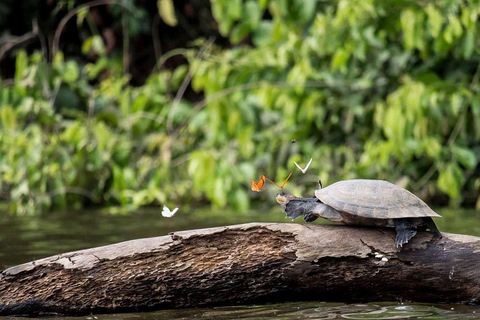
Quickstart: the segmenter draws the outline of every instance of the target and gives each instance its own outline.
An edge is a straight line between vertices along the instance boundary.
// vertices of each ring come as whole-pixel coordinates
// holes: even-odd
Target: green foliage
[[[84,54],[95,54],[99,58],[93,63],[82,65],[58,55],[51,64],[45,64],[40,55],[18,52],[14,86],[0,86],[0,191],[9,195],[14,210],[27,212],[39,208],[81,206],[88,203],[119,204],[132,208],[148,204],[192,202],[207,199],[216,207],[232,206],[245,211],[251,199],[272,198],[276,190],[268,186],[261,195],[249,191],[249,180],[264,174],[280,183],[293,170],[293,176],[286,189],[294,193],[311,194],[319,176],[326,185],[340,179],[373,178],[398,182],[409,189],[427,196],[448,195],[453,205],[461,204],[464,193],[479,195],[480,95],[478,81],[480,74],[480,43],[477,39],[479,7],[477,1],[419,2],[405,1],[354,1],[322,2],[311,0],[256,0],[238,1],[214,0],[211,7],[221,33],[234,44],[249,43],[226,49],[212,47],[199,59],[193,49],[184,51],[190,66],[152,74],[142,87],[130,87],[119,59],[106,56],[104,43],[98,34],[86,39],[82,49]],[[172,99],[190,70],[193,75],[191,87],[206,98],[195,105],[183,99]],[[303,175],[294,167],[293,160],[305,165],[310,158],[314,159],[307,174]],[[166,15],[175,17],[170,1],[161,0],[159,9]]]
[[[151,203],[165,203],[167,193],[170,201],[188,196],[189,181],[185,171],[174,171],[176,164],[172,164],[172,158],[188,154],[192,148],[189,140],[181,139],[173,145],[162,121],[168,114],[172,102],[166,91],[177,89],[179,84],[174,79],[172,72],[166,71],[152,75],[144,86],[137,88],[126,86],[126,78],[121,74],[120,62],[99,60],[94,64],[87,64],[83,68],[73,61],[64,61],[62,55],[56,56],[52,65],[45,64],[38,53],[29,57],[22,51],[17,57],[15,85],[0,87],[0,189],[9,194],[12,210],[19,212],[32,212],[39,209],[74,207],[79,207],[87,203],[100,204],[119,204],[132,208]],[[191,109],[191,105],[183,100],[176,113],[183,115]],[[97,77],[102,72],[103,78],[96,86],[90,85],[88,79],[92,76]],[[178,125],[181,119],[173,117],[174,125]]]
[[[257,128],[249,139],[254,144],[248,153],[237,153],[246,159],[260,159],[271,175],[281,176],[286,168],[292,168],[292,162],[314,158],[310,171],[314,175],[319,174],[327,184],[336,180],[356,177],[385,179],[399,181],[414,191],[426,190],[430,197],[445,192],[452,200],[452,204],[461,204],[463,191],[478,193],[478,168],[480,127],[479,106],[479,44],[477,40],[479,7],[477,1],[458,1],[421,3],[404,1],[343,1],[326,3],[314,1],[256,1],[261,17],[270,17],[250,24],[243,14],[251,2],[239,2],[234,5],[229,1],[216,0],[212,5],[222,33],[236,43],[250,35],[255,47],[239,47],[219,53],[220,59],[200,68],[194,79],[194,88],[205,92],[207,97],[225,89],[240,86],[235,93],[218,99],[207,107],[219,119],[211,119],[209,131],[219,132],[242,109],[254,110],[257,123],[242,115],[235,121],[234,132],[213,135],[208,144],[214,149],[232,139],[238,139],[253,126]],[[313,177],[306,175],[298,179],[296,183],[313,181]],[[301,141],[293,146],[286,143],[294,137]],[[256,83],[254,89],[246,91],[240,87]],[[277,156],[262,159],[265,154]]]

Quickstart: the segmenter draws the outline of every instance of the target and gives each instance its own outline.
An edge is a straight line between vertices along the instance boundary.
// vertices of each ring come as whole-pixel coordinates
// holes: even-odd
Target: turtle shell
[[[376,219],[413,218],[428,217],[441,217],[420,199],[410,192],[394,184],[380,180],[371,180],[359,179],[357,180],[347,180],[338,182],[324,188],[315,191],[315,196],[322,202],[327,205],[332,207],[338,211],[349,213],[360,217]]]

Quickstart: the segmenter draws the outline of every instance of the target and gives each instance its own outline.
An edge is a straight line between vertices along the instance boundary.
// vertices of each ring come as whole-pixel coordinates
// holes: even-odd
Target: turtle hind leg
[[[396,243],[396,247],[401,247],[417,234],[417,227],[411,220],[407,218],[402,218],[404,219],[394,219],[394,221],[396,232],[396,237],[395,241]]]
[[[432,218],[430,217],[425,217],[424,219],[424,223],[427,229],[428,229],[437,237],[442,238],[442,235],[436,226]]]

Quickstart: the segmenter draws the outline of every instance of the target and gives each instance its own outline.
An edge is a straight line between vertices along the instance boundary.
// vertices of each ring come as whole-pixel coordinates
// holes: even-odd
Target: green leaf
[[[93,40],[93,36],[89,37],[83,42],[81,49],[83,54],[87,54],[91,51]],[[63,59],[63,56],[62,57]]]
[[[332,59],[332,71],[336,71],[339,70],[346,73],[347,67],[346,65],[350,56],[350,55],[346,50],[342,49],[341,49],[337,51]]]
[[[441,145],[436,139],[432,138],[427,138],[424,142],[424,149],[428,156],[435,159],[439,157],[441,153],[442,149],[442,147]]]
[[[463,176],[461,170],[456,163],[449,163],[445,169],[440,171],[437,183],[440,190],[450,196],[451,198],[456,199],[460,197],[460,192],[462,185]]]
[[[250,0],[246,2],[244,9],[243,15],[243,19],[244,23],[246,23],[251,30],[255,30],[258,26],[260,22],[263,13],[258,2],[255,0]]]
[[[476,117],[480,116],[480,95],[477,94],[473,96],[471,100],[471,107],[473,115],[478,116]]]
[[[416,17],[415,12],[410,9],[409,9],[402,11],[401,15],[401,19],[400,19],[403,32],[403,39],[404,45],[406,49],[411,49],[415,48],[415,31]]]
[[[26,71],[28,64],[28,59],[27,55],[25,51],[21,50],[18,54],[16,58],[15,71],[15,80],[17,81],[21,80],[24,75],[25,70]]]
[[[473,169],[476,167],[478,160],[476,154],[471,150],[466,148],[455,146],[453,148],[453,153],[456,158],[459,162],[461,164],[466,168],[469,169]]]
[[[298,18],[300,18],[303,22],[307,22],[311,20],[317,11],[315,9],[317,5],[317,0],[304,0],[302,1],[296,1],[294,2],[297,7],[298,5]]]
[[[0,107],[0,121],[2,125],[3,128],[8,129],[15,129],[17,126],[17,121],[15,112],[12,107],[8,106],[4,106]]]
[[[158,0],[157,3],[158,11],[160,16],[164,22],[168,25],[172,27],[177,25],[178,23],[175,13],[175,8],[173,2],[173,0]]]
[[[63,80],[68,83],[76,82],[79,76],[79,69],[77,63],[73,61],[67,61],[65,65],[65,70],[63,76]]]
[[[92,46],[92,51],[97,54],[102,56],[106,54],[106,50],[104,42],[101,36],[98,35],[93,37]]]
[[[83,42],[82,47],[82,53],[85,54],[96,54],[101,56],[105,55],[106,51],[105,45],[101,36],[97,35],[95,35],[88,38]]]
[[[241,18],[242,14],[243,0],[231,0],[229,1],[224,3],[226,7],[226,13],[227,13],[226,17],[232,22],[237,20]]]
[[[446,28],[443,34],[444,39],[447,43],[451,44],[458,38],[462,35],[463,31],[461,23],[458,18],[454,15],[449,15],[448,17],[449,23]]]
[[[426,10],[428,17],[428,21],[430,26],[430,30],[433,37],[435,38],[439,36],[443,23],[444,23],[442,14],[437,10],[433,4],[429,4],[426,9]]]
[[[88,8],[83,8],[79,10],[78,9],[77,16],[77,26],[79,29],[82,25],[86,17],[89,12]]]
[[[451,97],[451,109],[454,115],[457,116],[460,112],[462,108],[464,99],[460,94],[456,93],[453,93]]]
[[[224,207],[227,203],[227,194],[224,185],[224,180],[220,178],[216,178],[214,182],[214,187],[212,195],[212,201],[215,206],[220,207]]]
[[[188,66],[186,65],[181,65],[177,67],[176,67],[172,74],[171,79],[170,81],[173,89],[178,89],[184,80],[188,72]]]
[[[255,46],[261,46],[265,45],[271,41],[272,35],[272,29],[273,25],[271,21],[264,21],[262,20],[259,25],[257,29],[254,32],[252,36],[252,40]]]
[[[234,44],[236,44],[243,40],[249,33],[250,31],[250,27],[246,24],[242,24],[244,23],[237,25],[232,29],[232,31],[230,37],[231,42]]]
[[[13,200],[17,201],[21,200],[21,197],[28,195],[30,189],[27,180],[22,180],[20,183],[13,187],[11,192],[10,194]]]
[[[237,189],[233,195],[233,197],[231,200],[233,208],[238,211],[244,212],[248,211],[249,207],[249,199],[248,194],[245,190],[241,189]]]
[[[471,28],[473,29],[468,29],[463,39],[463,55],[464,59],[468,59],[471,57],[475,50],[476,40],[476,28]]]

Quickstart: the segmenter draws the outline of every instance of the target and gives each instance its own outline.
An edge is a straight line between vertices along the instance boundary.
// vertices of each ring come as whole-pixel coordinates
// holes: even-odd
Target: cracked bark
[[[428,232],[421,232],[399,252],[395,247],[393,230],[344,226],[267,223],[252,223],[234,226],[178,232],[167,236],[135,240],[102,247],[62,254],[9,268],[0,273],[0,315],[24,315],[55,314],[78,315],[94,313],[124,312],[174,308],[306,300],[338,301],[349,302],[409,300],[428,302],[477,303],[480,296],[480,238],[446,233],[442,239],[436,239]]]

